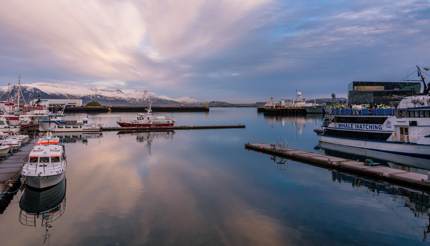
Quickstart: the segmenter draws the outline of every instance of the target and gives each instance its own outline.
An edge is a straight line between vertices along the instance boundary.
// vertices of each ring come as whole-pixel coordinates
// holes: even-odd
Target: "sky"
[[[332,92],[346,96],[348,83],[354,80],[401,80],[412,74],[415,65],[430,66],[430,0],[309,0],[305,1],[277,0],[56,0],[3,0],[0,10],[0,85],[16,81],[19,74],[25,83],[37,82],[68,83],[92,86],[141,90],[145,89],[173,97],[188,96],[203,100],[253,101],[264,100],[271,96],[276,98],[292,97],[298,89],[307,97],[329,97]]]

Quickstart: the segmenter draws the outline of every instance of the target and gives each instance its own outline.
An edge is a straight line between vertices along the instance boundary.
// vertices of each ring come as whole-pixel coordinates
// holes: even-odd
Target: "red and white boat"
[[[164,116],[156,116],[152,115],[151,105],[150,105],[146,113],[139,113],[137,114],[137,118],[135,120],[127,121],[123,121],[121,120],[116,123],[122,127],[148,128],[155,128],[172,127],[175,125],[175,121],[172,119],[168,117]]]

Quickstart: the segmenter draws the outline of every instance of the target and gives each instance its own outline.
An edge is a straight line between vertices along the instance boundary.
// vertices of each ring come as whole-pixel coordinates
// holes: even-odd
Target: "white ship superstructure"
[[[21,173],[24,178],[27,185],[34,188],[41,189],[47,188],[57,184],[64,179],[66,167],[66,160],[63,146],[58,144],[58,138],[46,137],[39,140],[30,153],[27,162],[24,166]]]

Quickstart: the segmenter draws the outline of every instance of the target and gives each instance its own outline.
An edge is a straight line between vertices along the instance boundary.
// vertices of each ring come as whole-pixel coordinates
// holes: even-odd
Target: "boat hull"
[[[147,123],[140,123],[122,122],[117,122],[118,125],[122,127],[142,128],[152,128],[169,127],[173,127],[174,125],[174,123],[155,123],[151,124]]]
[[[7,156],[10,150],[10,147],[8,146],[0,146],[0,157],[4,157]]]
[[[392,163],[397,164],[404,166],[412,167],[421,169],[430,170],[430,164],[428,159],[392,153],[375,150],[371,150],[362,148],[353,147],[342,145],[334,144],[330,143],[320,142],[319,147],[324,150],[326,154],[338,156],[344,158],[346,154],[347,156],[345,157],[351,159],[351,157],[361,159],[369,158],[379,162],[379,161]]]
[[[331,137],[325,136],[320,136],[320,142],[340,145],[358,148],[372,150],[404,155],[427,159],[430,159],[430,145],[424,145],[405,143],[394,142],[382,141],[371,141],[351,139]]]
[[[66,179],[62,179],[57,185],[53,186],[48,189],[40,190],[35,190],[30,187],[26,187],[22,196],[19,203],[20,208],[26,212],[36,214],[51,210],[55,208],[62,202],[65,197],[66,193]]]
[[[63,180],[65,176],[64,173],[59,173],[61,174],[46,176],[25,176],[25,182],[27,186],[37,189],[43,189],[51,187],[59,183]]]

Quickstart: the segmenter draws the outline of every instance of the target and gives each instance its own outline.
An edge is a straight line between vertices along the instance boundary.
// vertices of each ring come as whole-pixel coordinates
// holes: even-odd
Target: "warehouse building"
[[[397,105],[403,97],[419,94],[421,91],[422,82],[413,80],[415,81],[380,82],[364,81],[354,81],[349,84],[348,99],[348,104],[368,104],[375,105],[379,104],[392,105]]]

